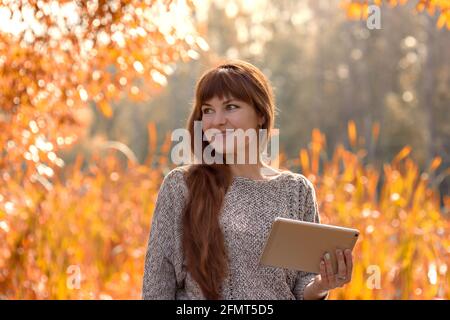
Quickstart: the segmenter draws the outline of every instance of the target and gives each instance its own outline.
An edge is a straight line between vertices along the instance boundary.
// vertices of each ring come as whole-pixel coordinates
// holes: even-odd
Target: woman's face
[[[235,154],[239,150],[248,150],[249,144],[254,142],[250,135],[242,135],[247,129],[253,129],[257,138],[258,132],[258,128],[264,123],[264,117],[257,114],[255,108],[251,105],[243,101],[230,97],[225,97],[221,99],[215,96],[213,98],[203,103],[201,107],[202,115],[202,128],[209,142],[218,153],[225,154]],[[230,143],[231,139],[235,139],[234,143]]]

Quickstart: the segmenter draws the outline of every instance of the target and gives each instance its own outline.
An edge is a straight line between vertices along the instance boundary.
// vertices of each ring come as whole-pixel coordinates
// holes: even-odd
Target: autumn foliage
[[[61,177],[58,173],[47,189],[17,177],[8,181],[8,201],[0,197],[0,286],[1,298],[18,299],[140,299],[144,260],[151,218],[158,190],[163,177],[171,168],[168,157],[170,139],[158,153],[153,149],[147,161],[148,165],[119,161],[116,151],[95,155],[84,169],[81,156]],[[360,145],[350,149],[339,146],[329,159],[324,152],[325,138],[319,130],[313,130],[310,148],[300,150],[298,159],[287,159],[281,154],[280,165],[301,172],[315,184],[323,223],[350,226],[361,229],[361,237],[355,249],[355,264],[352,282],[345,288],[333,291],[331,298],[346,299],[417,299],[450,298],[448,267],[450,263],[449,219],[440,212],[438,197],[435,191],[428,186],[428,177],[439,164],[437,160],[428,172],[421,172],[410,157],[408,148],[403,149],[391,163],[384,165],[382,171],[364,163],[365,151]],[[349,124],[349,140],[356,140],[356,128]],[[445,199],[447,213],[450,206],[450,197]],[[81,280],[78,287],[74,279],[78,274]]]
[[[166,77],[173,72],[173,62],[189,60],[199,50],[208,50],[208,44],[199,36],[191,14],[195,7],[191,1],[161,1],[157,0],[137,1],[51,1],[44,0],[12,1],[3,0],[0,7],[3,13],[11,19],[2,23],[16,27],[4,32],[0,29],[0,75],[2,91],[0,98],[0,145],[5,148],[0,159],[0,170],[7,170],[10,175],[21,171],[23,165],[36,168],[30,174],[37,173],[44,179],[51,177],[54,166],[61,167],[62,163],[54,151],[71,145],[76,141],[78,132],[85,124],[77,116],[77,111],[93,103],[107,118],[112,116],[111,103],[123,97],[140,100],[147,100],[158,92],[167,82]]]
[[[123,98],[147,100],[161,90],[173,70],[174,63],[188,60],[198,55],[197,50],[208,50],[208,45],[198,32],[199,24],[195,23],[193,2],[172,0],[120,1],[94,0],[90,1],[2,0],[0,4],[0,133],[0,286],[0,298],[82,298],[99,297],[103,290],[115,297],[138,297],[142,251],[149,220],[143,213],[151,211],[159,178],[158,171],[137,167],[132,170],[137,176],[118,189],[109,183],[116,175],[111,171],[116,162],[111,156],[90,173],[81,170],[78,161],[70,170],[60,156],[60,152],[74,145],[87,125],[79,115],[91,105],[97,107],[105,117],[111,117],[113,110],[110,104]],[[65,272],[73,270],[66,263],[79,265],[87,287],[80,291],[68,291]],[[127,264],[124,273],[117,274],[109,267]]]
[[[429,186],[430,177],[440,164],[440,158],[436,158],[425,172],[421,172],[411,157],[411,148],[405,146],[390,163],[385,163],[380,171],[366,159],[367,152],[359,141],[355,124],[351,120],[348,125],[348,136],[350,151],[340,144],[330,158],[325,151],[326,139],[318,129],[312,132],[311,148],[301,150],[299,160],[303,173],[316,185],[320,206],[322,222],[337,225],[351,226],[363,231],[355,249],[355,264],[352,282],[347,286],[332,293],[331,298],[346,299],[418,299],[449,298],[450,294],[448,266],[450,262],[450,243],[449,239],[450,223],[448,215],[450,197],[445,195],[446,215],[441,212],[438,193]],[[375,124],[372,131],[372,138],[375,142],[378,138],[379,126]]]
[[[437,27],[441,28],[445,27],[450,30],[450,1],[446,0],[375,0],[371,1],[367,0],[342,0],[341,5],[345,11],[348,18],[354,20],[367,19],[369,11],[368,10],[369,5],[373,4],[378,6],[385,5],[392,7],[399,5],[404,5],[410,2],[414,2],[416,11],[421,12],[425,11],[432,16],[438,13]]]
[[[1,0],[0,17],[9,17],[8,32],[0,30],[0,299],[140,299],[144,259],[155,201],[163,176],[172,168],[169,157],[170,141],[167,136],[162,147],[157,149],[157,131],[154,122],[148,125],[149,153],[145,163],[138,163],[129,148],[113,147],[96,151],[91,159],[78,156],[74,163],[65,164],[59,152],[75,144],[86,124],[78,112],[93,104],[108,118],[113,114],[112,103],[124,97],[141,100],[152,98],[166,83],[175,63],[193,58],[208,47],[193,16],[195,1],[155,0],[93,1]],[[450,260],[449,221],[450,197],[444,196],[445,208],[440,208],[437,191],[430,184],[430,176],[440,167],[442,160],[436,157],[425,171],[419,169],[412,156],[413,150],[406,145],[391,162],[379,167],[366,158],[366,150],[360,140],[355,122],[348,123],[348,146],[339,145],[331,155],[326,154],[326,137],[317,129],[313,131],[309,148],[300,150],[297,159],[287,159],[282,153],[279,160],[280,166],[305,174],[316,186],[322,222],[354,227],[361,230],[361,238],[355,250],[355,265],[353,281],[343,289],[333,291],[331,298],[384,299],[450,298]],[[416,9],[431,14],[439,10],[438,27],[450,26],[449,0],[419,0]],[[367,11],[367,1],[341,1],[350,19],[362,19]],[[377,140],[381,128],[375,124],[372,131],[372,139]],[[374,1],[394,6],[408,1]]]

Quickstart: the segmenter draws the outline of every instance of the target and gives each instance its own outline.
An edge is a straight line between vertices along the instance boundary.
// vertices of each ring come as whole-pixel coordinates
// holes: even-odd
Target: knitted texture
[[[302,299],[305,287],[317,274],[261,265],[259,261],[275,217],[283,217],[320,223],[318,207],[314,187],[310,181],[301,174],[285,171],[270,180],[254,180],[243,177],[234,177],[225,197],[222,211],[219,218],[228,254],[228,275],[221,286],[221,295],[223,299],[262,300]],[[184,178],[184,172],[187,166],[181,166],[170,171],[165,177],[159,190],[153,215],[145,262],[142,299],[177,299],[181,300],[194,299],[205,300],[199,286],[186,270],[186,262],[183,256],[182,244],[182,214],[188,191]]]

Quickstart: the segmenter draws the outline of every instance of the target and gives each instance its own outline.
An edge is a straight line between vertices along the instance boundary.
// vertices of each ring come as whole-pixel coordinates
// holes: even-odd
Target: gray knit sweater
[[[286,171],[270,180],[254,180],[243,177],[234,177],[225,197],[223,209],[220,216],[220,221],[227,249],[229,273],[222,285],[221,296],[225,299],[247,299],[260,300],[303,299],[304,288],[316,274],[280,268],[260,265],[259,260],[274,219],[278,216],[320,223],[317,201],[312,183],[303,175]],[[174,169],[167,174],[161,185],[154,210],[145,261],[142,299],[205,299],[199,286],[186,270],[182,247],[182,211],[188,192],[183,173],[187,166],[183,166]]]

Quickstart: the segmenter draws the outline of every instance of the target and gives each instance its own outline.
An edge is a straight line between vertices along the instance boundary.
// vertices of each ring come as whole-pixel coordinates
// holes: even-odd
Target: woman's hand
[[[320,274],[316,276],[312,282],[305,289],[305,299],[320,299],[325,297],[328,293],[328,291],[343,286],[351,280],[353,265],[351,250],[347,249],[343,252],[342,250],[338,249],[336,253],[338,268],[337,274],[334,274],[331,262],[331,257],[329,253],[326,253],[320,264]]]

